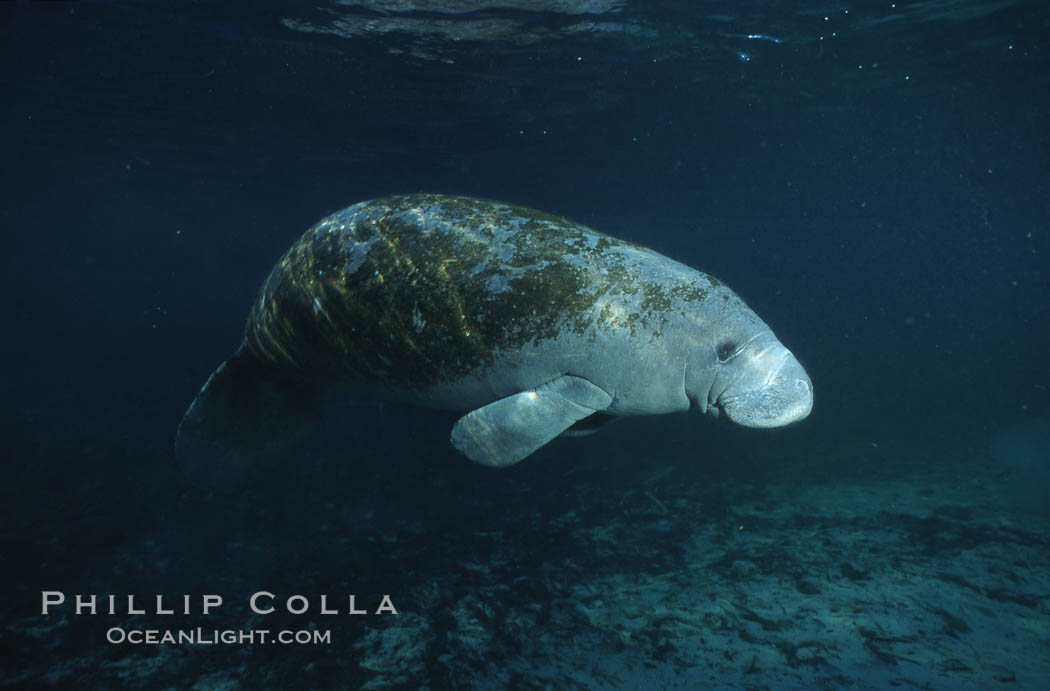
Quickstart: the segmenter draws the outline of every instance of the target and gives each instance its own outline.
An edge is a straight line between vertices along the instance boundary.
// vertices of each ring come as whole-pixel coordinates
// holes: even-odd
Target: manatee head
[[[695,406],[702,412],[716,416],[722,413],[732,422],[748,427],[767,428],[783,426],[805,418],[812,410],[813,392],[810,378],[791,352],[778,340],[769,327],[734,294],[728,291],[718,302],[716,313],[702,320],[703,336],[694,340],[695,364],[690,367],[686,383],[687,393]]]

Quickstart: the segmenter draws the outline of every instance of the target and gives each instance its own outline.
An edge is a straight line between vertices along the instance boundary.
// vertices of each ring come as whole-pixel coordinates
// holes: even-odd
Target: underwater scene
[[[251,2],[17,0],[0,3],[0,152],[3,408],[0,420],[0,689],[1050,689],[1050,4],[1036,0],[954,0],[826,2],[755,0],[270,0]]]

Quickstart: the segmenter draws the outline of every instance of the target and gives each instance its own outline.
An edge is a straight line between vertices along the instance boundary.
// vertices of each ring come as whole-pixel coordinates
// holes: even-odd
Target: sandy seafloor
[[[863,440],[803,444],[786,456],[775,436],[739,434],[705,462],[693,439],[674,441],[677,421],[654,429],[663,446],[654,451],[653,428],[630,420],[589,439],[561,440],[512,472],[475,468],[435,440],[431,447],[386,433],[373,458],[350,464],[310,453],[274,483],[218,498],[172,488],[167,479],[136,486],[134,479],[36,494],[37,512],[20,512],[25,524],[6,527],[36,563],[11,593],[23,613],[0,632],[5,670],[0,685],[66,688],[740,688],[1050,689],[1050,546],[1047,517],[1011,501],[1018,479],[995,465],[981,445]],[[39,615],[39,590],[51,587],[73,592],[229,593],[220,618]],[[333,643],[319,646],[116,646],[103,642],[106,628],[330,628]],[[360,605],[391,593],[398,616],[251,615],[246,596],[260,588],[282,593],[357,593]],[[136,496],[142,522],[115,536],[106,518],[118,496]],[[101,441],[84,453],[116,454]]]

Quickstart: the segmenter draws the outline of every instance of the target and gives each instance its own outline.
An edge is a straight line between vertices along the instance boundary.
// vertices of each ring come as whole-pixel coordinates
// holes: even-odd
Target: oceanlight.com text
[[[331,630],[287,630],[273,631],[265,629],[236,630],[230,629],[205,629],[200,627],[193,629],[125,629],[121,627],[112,627],[106,631],[106,638],[109,643],[117,645],[250,645],[271,644],[294,645],[331,645]]]

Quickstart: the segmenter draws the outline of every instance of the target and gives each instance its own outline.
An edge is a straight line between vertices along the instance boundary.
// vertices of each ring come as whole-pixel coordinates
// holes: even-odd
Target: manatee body
[[[806,417],[812,406],[812,383],[800,364],[735,293],[717,280],[645,247],[613,238],[565,219],[500,202],[418,193],[364,202],[329,216],[307,231],[274,266],[250,311],[242,345],[209,379],[183,418],[176,440],[176,456],[190,478],[203,485],[220,485],[274,464],[308,433],[312,409],[323,390],[464,412],[452,431],[452,443],[472,460],[497,467],[515,463],[560,434],[571,433],[617,416],[661,414],[693,409],[751,427],[778,427]]]

